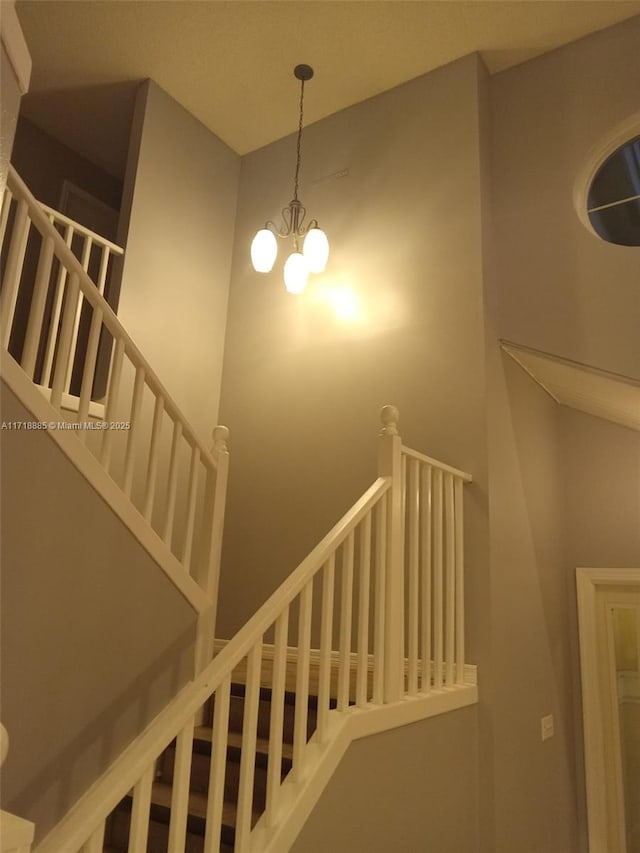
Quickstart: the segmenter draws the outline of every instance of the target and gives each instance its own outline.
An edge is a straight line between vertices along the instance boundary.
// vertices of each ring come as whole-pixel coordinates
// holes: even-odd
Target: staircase
[[[36,846],[34,853],[186,853],[283,853],[290,848],[351,741],[477,702],[476,670],[465,662],[463,518],[463,488],[472,476],[405,446],[398,431],[398,412],[392,405],[382,408],[377,478],[239,632],[215,654],[215,616],[228,461],[225,427],[216,427],[211,451],[201,443],[88,274],[88,252],[78,260],[55,225],[55,214],[45,212],[12,170],[0,217],[5,277],[0,298],[3,378],[39,422],[70,420],[79,430],[53,430],[49,435],[116,513],[199,614],[199,631],[195,675]],[[11,346],[22,288],[30,289],[20,347]],[[107,348],[104,404],[96,393],[99,352]],[[129,431],[88,430],[93,417],[102,423],[127,421]],[[78,354],[78,324],[84,313],[87,332],[83,354]],[[50,299],[59,309],[59,324],[47,319]]]
[[[211,703],[205,712],[208,722],[195,728],[193,740],[185,853],[203,853],[206,824],[207,795],[211,770],[211,758],[213,746],[213,719],[215,709]],[[244,714],[245,684],[235,683],[231,685],[220,852],[230,853],[234,850]],[[167,853],[171,812],[172,787],[176,756],[176,743],[174,740],[158,760],[155,780],[152,785],[147,853]],[[266,801],[271,708],[271,689],[261,688],[258,710],[253,799],[251,825],[255,826],[265,809]],[[117,853],[128,850],[132,805],[132,796],[127,794],[108,819],[105,834],[105,853]],[[285,778],[292,768],[295,707],[295,694],[287,691],[284,696],[283,742],[281,764],[281,779]],[[317,697],[310,696],[307,720],[307,739],[313,735],[317,724]]]

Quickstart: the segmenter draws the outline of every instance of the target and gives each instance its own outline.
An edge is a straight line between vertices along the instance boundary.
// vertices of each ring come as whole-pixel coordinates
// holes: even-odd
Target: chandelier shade
[[[293,252],[287,259],[284,266],[284,281],[287,291],[294,294],[302,293],[306,287],[309,271],[305,258],[300,252]]]
[[[314,227],[309,229],[304,240],[303,248],[303,252],[309,271],[313,273],[319,273],[324,271],[328,260],[329,250],[329,245],[328,240],[324,231],[317,227]]]
[[[254,269],[258,272],[266,273],[271,271],[276,260],[278,247],[276,237],[270,229],[266,228],[258,230],[251,244],[251,258]]]
[[[254,269],[258,272],[267,273],[272,270],[277,256],[277,238],[293,238],[293,253],[289,255],[284,266],[284,279],[286,289],[292,293],[301,293],[305,288],[309,273],[321,273],[326,267],[329,254],[329,244],[326,234],[319,228],[317,220],[311,220],[305,225],[306,210],[298,198],[298,189],[301,160],[301,144],[303,124],[304,83],[313,77],[313,69],[307,65],[297,65],[294,69],[294,75],[301,83],[297,145],[297,153],[294,182],[294,196],[287,206],[282,209],[282,227],[278,227],[271,221],[266,222],[264,227],[257,232],[251,244],[251,258]],[[299,240],[304,238],[302,253],[299,249]]]

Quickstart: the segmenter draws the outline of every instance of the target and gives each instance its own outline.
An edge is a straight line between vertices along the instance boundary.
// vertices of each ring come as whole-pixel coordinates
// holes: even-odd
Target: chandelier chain
[[[305,80],[302,78],[301,83],[300,103],[299,112],[299,123],[297,139],[297,154],[295,175],[294,184],[294,200],[298,202],[299,169],[300,171],[301,157],[301,141],[303,125],[303,110],[304,88]]]

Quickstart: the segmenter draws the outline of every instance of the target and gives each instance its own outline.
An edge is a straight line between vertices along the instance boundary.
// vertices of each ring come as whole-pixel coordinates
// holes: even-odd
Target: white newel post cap
[[[228,453],[228,447],[227,443],[230,432],[226,426],[218,425],[213,429],[213,451],[219,453]]]
[[[380,415],[380,419],[383,426],[380,432],[380,435],[398,435],[399,409],[392,405],[385,405],[381,410]]]

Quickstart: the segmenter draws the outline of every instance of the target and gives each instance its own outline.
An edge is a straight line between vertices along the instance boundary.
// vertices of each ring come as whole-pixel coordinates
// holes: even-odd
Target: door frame
[[[606,758],[619,738],[617,716],[611,714],[612,692],[615,687],[615,674],[612,680],[607,671],[603,671],[602,660],[610,661],[610,648],[599,649],[598,594],[612,587],[640,587],[640,568],[577,568],[576,576],[581,674],[588,826],[590,853],[609,853],[612,831],[619,834],[620,808],[612,810],[607,797],[607,784],[610,780],[611,771]],[[622,790],[621,763],[616,759],[617,789]],[[620,850],[625,851],[626,845],[623,838]],[[624,801],[621,806],[624,817]]]

